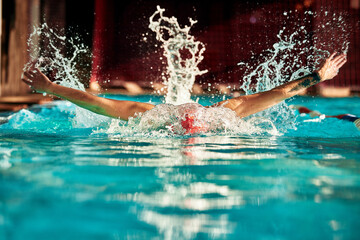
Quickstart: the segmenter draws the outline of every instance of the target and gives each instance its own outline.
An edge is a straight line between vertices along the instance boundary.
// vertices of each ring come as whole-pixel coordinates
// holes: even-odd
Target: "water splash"
[[[191,28],[197,21],[195,21],[190,18],[190,26],[181,27],[175,17],[168,18],[163,15],[165,10],[157,6],[157,10],[150,18],[149,28],[156,33],[156,39],[160,41],[164,50],[164,55],[167,60],[167,73],[168,77],[164,83],[167,87],[167,94],[165,99],[166,103],[175,104],[181,104],[191,102],[191,92],[196,76],[206,73],[208,70],[199,70],[198,65],[202,60],[205,49],[205,45],[201,42],[195,40],[194,36],[191,36],[189,32]]]
[[[343,14],[336,13],[330,14],[324,10],[317,13],[306,11],[303,17],[299,18],[298,13],[290,11],[284,12],[284,16],[287,16],[286,25],[281,29],[277,35],[278,41],[273,44],[272,48],[264,51],[258,56],[254,55],[251,59],[251,63],[239,62],[238,65],[245,71],[241,87],[244,91],[246,95],[266,91],[274,88],[286,82],[292,81],[312,72],[319,68],[323,60],[333,52],[340,52],[347,53],[349,45],[349,38],[350,34]],[[283,132],[289,129],[296,129],[296,116],[286,103],[281,103],[273,107],[255,115],[267,118],[276,124],[276,127]],[[289,22],[295,23],[295,26],[289,26]],[[252,61],[257,58],[256,64]],[[335,37],[333,37],[336,31]]]
[[[85,61],[82,60],[91,58],[91,50],[81,42],[81,38],[78,36],[68,38],[61,31],[50,28],[45,22],[39,26],[34,27],[29,37],[27,42],[30,60],[24,67],[24,71],[28,70],[31,64],[35,62],[35,66],[47,75],[51,80],[60,85],[80,90],[85,92],[85,87],[81,80],[84,77],[81,68],[87,68],[90,66],[83,66]],[[106,120],[106,118],[93,113],[80,107],[76,107],[75,116],[74,114],[72,120],[74,127],[92,127]]]
[[[186,130],[182,124],[190,114],[193,121],[193,127],[206,128],[206,131],[197,133],[199,135],[211,135],[215,134],[236,135],[240,134],[249,135],[280,135],[272,122],[264,118],[256,117],[249,120],[244,120],[237,116],[235,112],[225,107],[214,107],[208,108],[196,103],[189,103],[180,105],[166,104],[160,104],[142,114],[139,118],[131,118],[127,123],[117,120],[113,120],[109,128],[96,131],[96,133],[105,133],[109,134],[120,133],[127,136],[149,136],[154,137],[179,136],[186,134]]]
[[[82,43],[79,37],[68,38],[60,32],[49,27],[46,22],[34,28],[28,39],[27,43],[29,50],[30,61],[25,65],[24,70],[28,69],[31,63],[36,62],[36,66],[58,84],[80,90],[85,91],[84,83],[83,85],[80,81],[81,77],[77,67],[80,58],[84,55],[92,54],[91,53],[90,49]]]
[[[165,56],[168,62],[167,72],[169,77],[165,82],[168,87],[168,93],[166,97],[166,104],[162,104],[136,118],[132,118],[128,122],[114,120],[106,127],[93,132],[98,133],[116,134],[120,132],[122,136],[163,137],[183,134],[185,129],[180,125],[190,110],[195,116],[194,126],[206,126],[209,130],[208,134],[240,134],[261,135],[265,134],[276,135],[296,128],[294,112],[284,103],[265,111],[245,120],[238,118],[232,110],[222,107],[206,108],[194,103],[183,105],[190,102],[190,92],[196,76],[207,72],[199,70],[198,65],[203,58],[202,54],[205,50],[204,44],[194,39],[189,33],[191,26],[196,22],[190,19],[191,25],[181,28],[174,17],[168,18],[163,16],[164,9],[158,7],[156,12],[150,17],[150,27],[156,34],[157,39],[162,42]],[[242,87],[247,94],[269,90],[287,81],[295,79],[316,69],[324,57],[329,55],[330,50],[326,50],[320,34],[314,36],[313,32],[308,31],[306,27],[299,25],[296,29],[285,27],[277,34],[278,42],[274,44],[272,49],[265,50],[257,64],[239,63],[240,67],[245,67],[245,75]],[[45,24],[35,28],[28,41],[30,52],[31,61],[36,61],[37,66],[59,84],[84,91],[85,87],[81,82],[77,67],[79,56],[91,54],[89,50],[84,44],[78,43],[79,39],[69,38],[55,32]],[[108,122],[108,118],[97,115],[77,107],[75,114],[70,117],[73,121],[73,127],[89,127],[100,126],[102,122]],[[345,52],[348,50],[348,41],[343,41],[338,48]],[[39,44],[39,39],[44,39],[47,44],[43,44],[41,52],[36,51]],[[328,24],[324,23],[317,31],[321,33],[328,29]],[[332,20],[340,22],[343,20],[334,16]],[[313,13],[307,12],[307,16],[314,17]],[[341,24],[334,24],[340,28]],[[29,63],[24,68],[28,69]]]

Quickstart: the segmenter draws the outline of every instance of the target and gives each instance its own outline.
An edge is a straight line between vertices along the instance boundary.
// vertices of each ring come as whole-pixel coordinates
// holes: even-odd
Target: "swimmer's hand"
[[[43,93],[51,93],[52,85],[56,85],[50,81],[47,76],[42,73],[39,69],[34,66],[31,66],[30,69],[24,72],[22,77],[22,81],[29,85],[31,88],[38,92]]]
[[[335,77],[338,73],[340,68],[345,64],[347,60],[346,58],[346,54],[341,54],[335,57],[336,53],[333,53],[330,57],[326,59],[323,65],[317,73],[318,73],[321,81],[324,81],[329,80]]]

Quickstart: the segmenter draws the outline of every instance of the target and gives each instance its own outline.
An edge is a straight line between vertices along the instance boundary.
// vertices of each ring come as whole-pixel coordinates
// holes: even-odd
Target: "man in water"
[[[236,115],[242,118],[264,110],[273,106],[290,97],[297,95],[305,89],[318,83],[331,79],[337,75],[339,70],[346,62],[346,55],[333,53],[324,63],[318,71],[282,85],[270,90],[250,95],[246,95],[219,102],[209,107],[223,106],[234,111]],[[139,114],[152,109],[156,106],[148,103],[116,100],[99,97],[86,92],[66,87],[53,83],[33,64],[28,71],[24,72],[24,77],[21,79],[32,88],[38,92],[51,94],[71,102],[81,107],[96,113],[118,119],[127,120],[131,117],[135,117]],[[186,133],[206,132],[206,127],[201,127],[193,125],[194,117],[189,115],[185,115],[185,119],[181,123]]]

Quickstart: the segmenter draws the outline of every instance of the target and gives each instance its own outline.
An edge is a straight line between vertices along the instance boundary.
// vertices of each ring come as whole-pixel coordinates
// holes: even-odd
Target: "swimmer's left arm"
[[[319,71],[313,73],[305,76],[301,78],[284,84],[268,91],[240,97],[221,102],[217,105],[225,104],[223,105],[235,111],[239,117],[245,117],[250,115],[264,110],[277,104],[286,99],[296,95],[303,91],[303,90],[320,82],[324,81],[329,80],[336,76],[339,70],[346,62],[346,55],[342,54],[335,57],[336,53],[333,53],[325,62]]]
[[[284,98],[286,99],[296,95],[307,88],[312,86],[320,82],[332,79],[338,74],[339,70],[346,62],[346,55],[342,54],[335,57],[336,53],[334,53],[328,58],[327,58],[323,66],[317,71],[311,74],[305,76],[301,78],[282,85],[274,89],[279,89],[284,91]]]
[[[321,79],[318,73],[315,72],[296,80],[267,91],[245,96],[240,97],[241,103],[238,104],[234,110],[241,117],[245,117],[258,112],[262,111],[275,105],[281,102],[286,99],[298,94],[298,93],[311,86],[321,82]]]

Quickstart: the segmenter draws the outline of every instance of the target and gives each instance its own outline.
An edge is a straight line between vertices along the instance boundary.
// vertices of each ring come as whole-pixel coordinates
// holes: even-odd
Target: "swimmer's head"
[[[181,121],[181,125],[185,130],[185,134],[195,134],[207,132],[209,129],[209,127],[205,120],[206,119],[201,119],[200,113],[195,110],[197,109],[192,109],[190,108],[184,115],[184,116]]]

